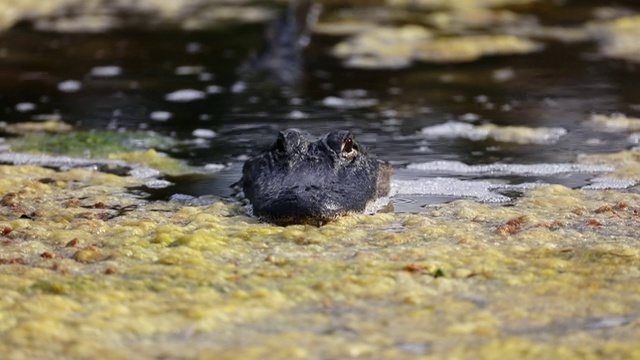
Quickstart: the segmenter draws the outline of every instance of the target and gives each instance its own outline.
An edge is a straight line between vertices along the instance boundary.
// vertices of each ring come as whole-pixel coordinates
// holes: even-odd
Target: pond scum
[[[1,352],[10,358],[226,358],[317,359],[354,357],[383,359],[413,356],[475,358],[629,358],[640,357],[640,266],[637,230],[640,225],[640,195],[620,192],[574,190],[560,186],[544,186],[528,191],[511,207],[460,200],[421,214],[352,215],[322,227],[304,226],[276,227],[248,217],[239,205],[217,203],[197,208],[168,202],[149,202],[131,195],[127,188],[141,185],[141,179],[82,169],[60,171],[34,166],[0,166],[0,284]],[[615,164],[640,178],[638,156],[628,153],[581,159],[585,162]]]
[[[30,165],[1,165],[0,180],[0,354],[6,359],[102,358],[269,359],[541,358],[584,359],[609,358],[640,358],[640,194],[606,190],[574,190],[554,184],[527,190],[511,207],[461,200],[418,214],[351,215],[322,227],[304,226],[277,227],[249,218],[239,205],[216,203],[206,206],[189,206],[168,202],[149,202],[130,192],[146,180],[83,169],[61,171]],[[405,49],[403,58],[390,57],[385,53],[363,56],[360,49],[372,39],[356,32],[333,50],[348,66],[372,68],[405,67],[413,62],[468,61],[483,56],[537,51],[539,45],[523,36],[571,41],[596,40],[604,56],[638,63],[638,16],[623,16],[616,20],[599,20],[566,30],[535,24],[515,29],[507,26],[520,15],[504,10],[485,10],[481,4],[528,3],[533,1],[407,1],[388,0],[408,17],[413,10],[448,4],[479,4],[452,8],[483,8],[473,13],[438,13],[429,19],[440,31],[455,38],[429,42],[426,50],[414,47],[413,36],[432,36],[419,28],[393,28],[373,39],[374,45],[389,39]],[[0,23],[0,28],[10,28],[16,21],[42,16],[68,4],[87,5],[76,17],[51,16],[35,23],[36,28],[52,31],[87,32],[118,28],[117,11],[92,13],[99,2],[70,0],[55,2],[6,2],[10,9]],[[614,165],[614,177],[640,181],[640,152],[625,152],[581,157],[580,163]],[[182,29],[204,29],[224,13],[214,1],[211,7],[180,23]],[[463,25],[470,23],[491,29],[499,19],[505,27],[494,38],[474,37],[469,44]],[[150,166],[171,166],[153,152],[110,155],[111,160],[141,161]],[[145,1],[160,8],[156,13],[174,20],[180,7],[172,2]],[[254,18],[269,18],[269,12],[241,8],[233,15],[254,14]],[[452,45],[452,40],[457,54],[443,52]],[[439,28],[447,24],[454,26],[449,33]],[[619,127],[620,117],[608,127]],[[67,146],[53,142],[46,146]]]

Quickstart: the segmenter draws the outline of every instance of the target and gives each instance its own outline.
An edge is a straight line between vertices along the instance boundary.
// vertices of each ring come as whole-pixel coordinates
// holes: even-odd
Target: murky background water
[[[626,133],[608,133],[583,125],[591,113],[621,112],[629,116],[640,115],[640,69],[630,63],[601,57],[594,42],[565,43],[544,40],[545,50],[533,54],[489,57],[465,64],[416,64],[402,70],[361,70],[343,67],[328,51],[342,38],[315,34],[304,54],[304,71],[299,83],[287,89],[248,76],[253,60],[267,49],[264,35],[269,25],[231,25],[211,30],[190,31],[134,27],[95,34],[69,34],[34,30],[28,23],[4,32],[0,37],[0,108],[5,122],[29,121],[43,114],[58,114],[63,121],[83,129],[135,129],[150,130],[182,140],[194,140],[162,150],[195,166],[220,163],[225,169],[214,174],[170,179],[176,185],[160,191],[149,191],[159,199],[175,194],[230,196],[230,185],[239,179],[243,160],[272,143],[277,131],[294,126],[318,135],[335,128],[349,129],[373,152],[394,164],[396,181],[441,177],[462,180],[489,180],[507,184],[542,182],[578,187],[587,185],[595,173],[529,174],[462,174],[443,170],[436,173],[406,168],[410,165],[439,160],[452,160],[470,164],[529,164],[573,162],[578,154],[613,152],[636,146]],[[564,128],[568,133],[555,143],[525,144],[426,136],[420,130],[449,121]],[[612,4],[600,1],[568,1],[561,7],[544,3],[525,8],[527,13],[553,25],[571,26],[589,20],[595,6]],[[434,203],[451,200],[456,196],[400,193],[394,199],[396,211],[417,211]],[[167,95],[186,88],[204,92],[204,97],[190,101],[171,101]],[[355,108],[331,105],[331,98],[376,100]],[[617,1],[616,5],[631,12],[640,10],[636,1]],[[506,189],[505,194],[517,194],[514,189]]]

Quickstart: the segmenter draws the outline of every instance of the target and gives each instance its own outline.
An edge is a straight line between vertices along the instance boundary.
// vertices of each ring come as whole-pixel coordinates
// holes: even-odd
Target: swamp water
[[[106,11],[97,23],[90,21],[93,8],[59,11],[12,25],[0,36],[0,108],[4,109],[0,180],[2,192],[0,273],[2,352],[16,358],[92,357],[255,358],[560,357],[637,357],[640,322],[639,198],[635,183],[640,180],[640,154],[634,149],[640,138],[640,94],[637,80],[640,51],[632,40],[640,36],[639,8],[631,0],[612,7],[605,2],[496,2],[497,9],[481,8],[474,0],[449,7],[428,2],[391,1],[367,6],[327,3],[305,51],[301,78],[286,87],[270,82],[269,74],[248,74],[266,47],[264,32],[283,7],[259,5],[242,8],[226,18],[208,18],[205,4],[199,14],[151,16],[143,22],[123,9]],[[338,128],[351,129],[361,143],[394,166],[393,213],[349,216],[321,228],[305,226],[276,227],[248,217],[241,205],[214,200],[228,199],[245,159],[271,144],[277,131],[291,126],[319,134]],[[223,6],[213,4],[208,12],[221,15]],[[167,201],[178,193],[181,201]]]

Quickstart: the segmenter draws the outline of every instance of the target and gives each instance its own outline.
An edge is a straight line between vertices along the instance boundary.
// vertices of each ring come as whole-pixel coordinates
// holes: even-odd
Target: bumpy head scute
[[[318,225],[352,212],[363,212],[368,203],[381,196],[387,195],[390,172],[388,164],[379,161],[375,156],[366,154],[349,131],[339,130],[332,131],[318,139],[305,132],[294,129],[281,131],[269,150],[246,161],[241,181],[245,195],[252,205],[254,215],[271,222],[282,225],[301,223]]]

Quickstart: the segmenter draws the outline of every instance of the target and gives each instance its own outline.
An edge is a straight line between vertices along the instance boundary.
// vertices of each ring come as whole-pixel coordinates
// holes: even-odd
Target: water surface
[[[640,96],[635,65],[602,57],[595,42],[564,43],[544,40],[544,50],[533,54],[489,57],[465,64],[416,64],[402,70],[361,70],[343,67],[330,53],[330,48],[342,38],[315,34],[304,54],[304,74],[294,86],[282,86],[250,73],[256,58],[268,48],[264,35],[268,25],[231,25],[204,31],[187,32],[171,28],[150,30],[135,27],[96,34],[66,34],[38,31],[26,24],[5,32],[0,39],[0,108],[4,110],[3,120],[10,122],[26,121],[48,114],[56,114],[64,121],[83,130],[147,129],[182,140],[195,140],[196,129],[214,130],[214,138],[197,140],[162,150],[193,165],[222,164],[226,168],[214,174],[171,178],[175,186],[149,193],[160,199],[174,194],[230,196],[230,185],[239,179],[243,160],[270,145],[279,130],[296,127],[319,135],[335,128],[350,129],[368,149],[394,164],[396,181],[449,177],[469,181],[488,180],[502,184],[555,183],[573,187],[586,186],[598,173],[567,173],[546,175],[433,173],[405,168],[409,165],[441,160],[459,161],[465,164],[541,164],[574,162],[578,154],[615,152],[633,147],[626,133],[609,133],[584,125],[590,114],[620,112],[632,116],[640,114]],[[568,132],[557,142],[540,144],[522,144],[484,140],[424,136],[421,129],[450,121],[561,128]],[[596,2],[569,2],[562,8],[542,4],[520,10],[537,16],[543,24],[572,26],[591,19]],[[395,197],[396,211],[418,211],[423,207],[458,197],[447,194],[400,194]],[[167,94],[188,89],[201,91],[202,98],[190,101],[170,101]],[[371,100],[368,107],[334,106],[328,99]],[[517,189],[502,189],[503,194],[518,195]],[[637,6],[633,1],[622,2],[629,10]]]

